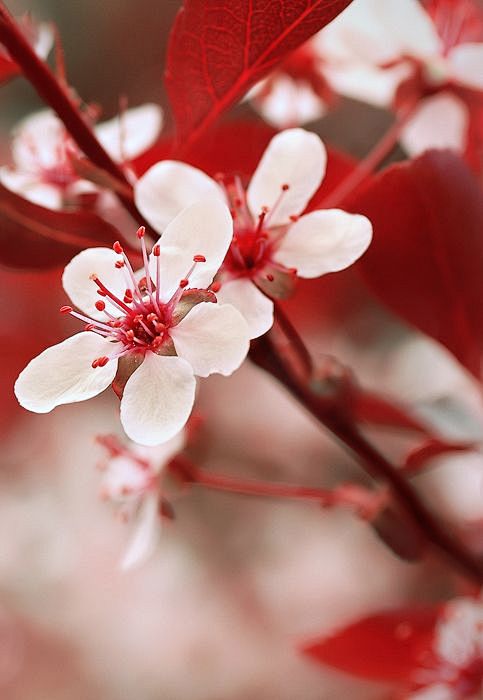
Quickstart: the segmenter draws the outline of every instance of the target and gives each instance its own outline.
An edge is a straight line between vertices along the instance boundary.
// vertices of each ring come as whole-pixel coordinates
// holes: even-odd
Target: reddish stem
[[[117,179],[131,191],[132,187],[120,166],[112,159],[99,142],[90,125],[79,111],[77,103],[62,82],[58,80],[45,62],[39,58],[32,47],[19,29],[4,3],[0,1],[0,40],[16,63],[21,67],[23,74],[36,90],[41,99],[53,109],[61,120],[73,139],[82,151],[91,161]],[[132,199],[118,192],[117,196],[127,210],[136,221],[142,225],[147,224],[136,208]]]
[[[170,462],[170,468],[178,472],[185,479],[193,484],[213,490],[251,496],[310,501],[314,502],[323,507],[340,506],[345,505],[354,508],[365,517],[376,512],[384,502],[380,494],[354,484],[344,485],[334,490],[283,483],[275,483],[257,479],[247,479],[209,472],[195,465],[185,457],[179,455]]]
[[[371,150],[358,164],[348,177],[343,180],[320,204],[320,208],[332,208],[337,207],[364,181],[367,176],[371,174],[396,145],[403,129],[414,112],[417,102],[407,107],[404,111],[400,113],[396,120]]]
[[[362,465],[368,474],[390,485],[394,496],[407,516],[415,525],[427,541],[431,543],[444,554],[451,563],[480,585],[483,583],[483,564],[474,558],[472,554],[448,535],[423,502],[413,487],[406,481],[404,477],[360,432],[343,405],[334,397],[321,397],[314,394],[298,377],[269,336],[263,336],[254,344],[250,353],[251,359],[283,384],[288,391],[324,426],[331,431]]]
[[[289,342],[291,347],[297,355],[302,366],[303,371],[307,377],[311,377],[313,370],[313,363],[312,358],[307,348],[300,335],[283,309],[278,302],[274,302],[274,312],[275,318],[280,328]]]

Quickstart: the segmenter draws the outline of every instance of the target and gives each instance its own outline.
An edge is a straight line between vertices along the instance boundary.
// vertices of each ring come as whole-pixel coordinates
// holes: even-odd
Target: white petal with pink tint
[[[194,401],[196,384],[191,366],[184,360],[178,357],[157,355],[148,351],[142,364],[132,375],[127,382],[121,402],[121,422],[128,437],[139,444],[151,446],[160,444],[170,439],[183,428],[191,412]]]
[[[338,209],[313,211],[302,217],[290,227],[274,256],[275,260],[288,267],[296,267],[298,277],[314,278],[330,272],[334,272],[344,269],[354,263],[365,251],[371,242],[372,234],[372,225],[365,216],[350,214]]]
[[[54,33],[53,24],[46,22],[41,22],[37,28],[37,35],[34,48],[37,55],[42,58],[46,58],[48,55],[54,43]]]
[[[116,268],[114,263],[121,258],[112,249],[100,247],[86,249],[74,257],[64,269],[62,280],[63,287],[73,304],[92,318],[105,321],[107,316],[95,308],[95,302],[102,298],[106,303],[106,309],[115,316],[119,316],[122,312],[109,302],[107,298],[101,297],[97,294],[98,287],[90,277],[95,274],[106,287],[122,300],[127,286],[127,281],[123,271]]]
[[[0,182],[8,189],[20,195],[29,201],[47,208],[57,210],[62,207],[62,195],[59,188],[45,183],[40,182],[36,174],[11,169],[8,167],[0,167]]]
[[[130,445],[130,449],[135,455],[149,463],[151,469],[155,474],[159,473],[172,458],[183,450],[186,444],[186,430],[183,429],[169,440],[159,445],[149,447],[133,443]]]
[[[303,211],[320,184],[325,174],[327,158],[325,147],[317,135],[302,129],[288,129],[275,136],[270,142],[261,159],[253,176],[247,191],[247,201],[253,216],[257,217],[265,206],[274,212],[269,214],[270,227],[289,222],[291,215],[298,215]],[[280,191],[283,185],[288,185],[289,189],[284,192]]]
[[[264,294],[247,278],[240,278],[224,282],[216,295],[220,304],[230,304],[236,308],[242,315],[245,319],[248,325],[250,334],[250,338],[256,338],[262,335],[270,329],[273,324],[273,312],[274,306],[272,301]]]
[[[333,90],[339,94],[371,104],[378,107],[389,107],[393,101],[397,88],[403,79],[409,76],[412,70],[410,64],[402,64],[389,69],[381,69],[376,66],[360,63],[355,63],[347,66],[327,65],[325,75]]]
[[[469,120],[469,112],[463,101],[451,94],[446,92],[422,100],[414,115],[403,129],[400,139],[401,144],[409,155],[416,156],[429,149],[438,148],[442,149],[447,148],[463,152],[466,146]]]
[[[158,543],[161,526],[161,521],[158,509],[158,494],[154,492],[146,495],[139,507],[139,510],[135,517],[135,531],[125,553],[121,563],[121,569],[126,570],[131,569],[141,565],[153,554]]]
[[[483,43],[466,43],[457,46],[451,50],[448,56],[450,67],[451,76],[453,80],[463,85],[476,90],[483,90]]]
[[[451,687],[443,683],[435,683],[411,694],[408,696],[408,700],[455,700],[455,697]]]
[[[193,368],[195,374],[204,377],[217,373],[227,376],[233,373],[242,363],[248,353],[249,345],[249,332],[247,324],[242,315],[232,305],[224,305],[202,302],[193,308],[181,322],[170,331],[178,355],[188,361]]]
[[[320,49],[327,58],[332,61],[363,62],[381,65],[400,58],[404,55],[410,55],[422,58],[435,55],[440,52],[441,44],[433,23],[418,0],[354,0],[354,2],[321,32]]]
[[[155,142],[161,130],[163,119],[162,109],[157,105],[149,103],[126,111],[125,113],[110,120],[99,124],[95,128],[96,135],[104,148],[117,161],[131,160],[145,151]]]
[[[51,110],[42,110],[31,115],[20,122],[15,130],[12,145],[12,154],[15,165],[21,170],[32,172],[37,172],[41,169],[46,169],[58,166],[59,162],[63,160],[67,139],[67,135],[63,124]]]
[[[150,476],[150,469],[145,469],[134,459],[130,456],[124,454],[120,454],[109,459],[107,468],[103,475],[101,486],[101,493],[105,494],[110,500],[127,501],[137,498],[146,488],[148,484]]]
[[[48,348],[30,362],[20,374],[15,384],[15,394],[20,404],[28,410],[39,413],[45,413],[60,405],[85,400],[97,395],[112,383],[117,369],[117,361],[110,361],[104,367],[92,368],[92,361],[99,357],[113,354],[117,348],[118,343],[112,343],[92,332],[81,332],[56,345]]]
[[[158,163],[149,169],[138,181],[134,187],[136,205],[141,213],[156,231],[162,233],[166,227],[183,209],[196,202],[203,201],[208,197],[220,198],[220,200],[225,201],[223,192],[213,180],[200,170],[182,162],[166,160]]]
[[[202,202],[198,202],[185,209],[170,223],[159,241],[160,251],[159,261],[160,267],[160,296],[162,301],[168,301],[179,286],[180,281],[185,278],[193,263],[194,255],[205,256],[206,262],[198,263],[189,280],[189,287],[194,288],[207,288],[221,265],[231,242],[233,233],[233,222],[229,209],[220,199],[209,197]],[[157,257],[151,254],[150,259],[151,276],[155,284],[157,279]]]
[[[315,93],[307,82],[296,81],[288,76],[281,74],[271,79],[268,88],[266,81],[262,82],[257,90],[249,95],[253,105],[269,123],[278,128],[290,127],[316,120],[323,116],[326,111],[326,107],[323,100]]]

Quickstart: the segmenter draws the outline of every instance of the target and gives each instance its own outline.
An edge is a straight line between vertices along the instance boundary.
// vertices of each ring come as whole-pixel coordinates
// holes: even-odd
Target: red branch
[[[0,1],[0,41],[6,48],[11,56],[21,68],[23,74],[36,90],[41,99],[53,109],[61,120],[73,139],[82,151],[91,161],[117,179],[131,192],[132,187],[120,166],[112,159],[99,142],[90,125],[84,118],[79,110],[77,102],[69,92],[68,88],[59,81],[46,63],[37,56],[34,50],[19,29],[4,3]],[[139,224],[147,225],[135,206],[132,198],[118,192],[118,197],[126,209]]]
[[[255,363],[274,377],[325,427],[331,431],[361,464],[371,476],[389,485],[394,497],[410,520],[427,540],[447,557],[448,561],[480,586],[483,582],[483,563],[475,559],[469,551],[447,534],[422,501],[415,490],[404,477],[359,431],[346,406],[333,396],[317,396],[300,380],[288,361],[279,351],[270,336],[264,336],[251,345],[250,357]]]

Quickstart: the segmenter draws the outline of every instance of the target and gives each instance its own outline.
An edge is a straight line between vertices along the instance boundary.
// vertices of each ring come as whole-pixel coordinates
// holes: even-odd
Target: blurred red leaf
[[[20,70],[18,66],[15,62],[11,60],[9,56],[0,50],[0,84],[4,83],[20,74]]]
[[[166,76],[166,85],[172,106],[180,140],[195,141],[221,114],[246,93],[248,89],[279,64],[286,56],[332,20],[349,4],[352,0],[281,0],[275,3],[268,3],[264,0],[185,0],[173,26],[169,41]]]
[[[390,428],[400,428],[425,434],[428,435],[428,428],[416,418],[412,416],[401,406],[394,404],[377,394],[359,388],[355,393],[353,400],[353,411],[358,421]]]
[[[446,346],[475,377],[480,377],[483,345],[483,287],[482,280],[483,258],[483,200],[479,184],[461,159],[450,151],[430,151],[416,160],[395,165],[382,172],[361,192],[352,199],[351,209],[370,217],[374,227],[374,239],[359,266],[368,284],[381,300],[407,321]]]
[[[76,211],[70,212],[50,210],[28,201],[0,185],[0,264],[11,268],[24,269],[48,269],[64,264],[81,250],[87,247],[103,245],[111,246],[114,241],[120,237],[118,231],[110,224],[98,216],[90,212]]]
[[[413,450],[407,455],[403,468],[406,473],[416,474],[423,469],[428,461],[444,454],[472,451],[477,448],[475,444],[467,443],[452,443],[437,439],[431,439]]]
[[[431,642],[438,613],[438,608],[414,609],[410,608],[384,612],[361,619],[333,635],[304,645],[301,651],[320,663],[328,665],[355,676],[369,680],[404,683],[409,681],[413,672],[431,653]]]
[[[212,176],[218,173],[247,175],[251,175],[255,169],[266,147],[273,136],[277,133],[275,129],[259,121],[251,120],[237,120],[217,124],[202,141],[195,143],[183,153],[183,161],[201,169]],[[136,174],[141,175],[150,167],[161,160],[176,158],[174,138],[164,138],[137,159],[133,164]]]

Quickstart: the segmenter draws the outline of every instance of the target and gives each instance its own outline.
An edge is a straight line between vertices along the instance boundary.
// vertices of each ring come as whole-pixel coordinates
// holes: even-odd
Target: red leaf
[[[403,468],[406,473],[416,474],[424,468],[427,462],[443,454],[471,451],[477,449],[476,444],[466,443],[452,443],[437,439],[431,439],[413,450],[407,455]]]
[[[406,412],[404,408],[388,401],[377,394],[359,388],[355,393],[353,401],[354,401],[353,410],[358,421],[390,428],[400,428],[425,434],[428,435],[428,428],[415,417]]]
[[[438,608],[415,609],[411,608],[384,612],[364,618],[347,627],[333,635],[305,645],[302,651],[317,661],[361,678],[384,682],[408,682],[413,672],[430,652],[433,632],[438,613]]]
[[[202,141],[193,144],[183,155],[183,161],[201,169],[211,176],[221,172],[227,174],[237,174],[248,176],[253,173],[267,145],[277,131],[260,121],[248,120],[237,120],[216,125]],[[134,166],[136,173],[140,176],[150,167],[161,160],[172,158],[174,151],[174,139],[166,138],[159,142],[136,160]]]
[[[480,377],[483,345],[483,287],[482,280],[483,258],[483,200],[479,185],[463,161],[448,151],[431,151],[416,160],[390,167],[375,178],[351,203],[352,210],[367,215],[374,225],[374,240],[361,260],[360,267],[368,284],[383,301],[405,320],[445,345],[470,372]]]
[[[1,52],[0,48],[0,85],[6,82],[20,74],[20,70],[17,64],[9,58],[9,56],[5,53]]]
[[[80,211],[68,212],[50,210],[28,201],[0,185],[0,263],[10,268],[33,269],[49,269],[66,263],[81,250],[87,247],[106,245],[110,246],[121,235],[112,225],[93,213]]]
[[[352,0],[280,0],[274,3],[263,0],[186,0],[177,17],[170,36],[167,61],[166,84],[173,110],[180,140],[192,142],[253,85],[281,62],[286,56],[332,20],[349,4]]]
[[[199,168],[211,176],[221,173],[229,175],[236,174],[249,178],[254,172],[269,142],[278,131],[262,122],[253,120],[234,120],[215,125],[202,141],[195,143],[183,153],[183,161]],[[326,174],[319,188],[308,205],[308,211],[319,208],[323,199],[353,171],[356,161],[347,154],[328,146],[328,161]],[[168,137],[159,141],[150,149],[137,158],[131,165],[139,178],[148,169],[161,160],[174,158],[174,139]]]

